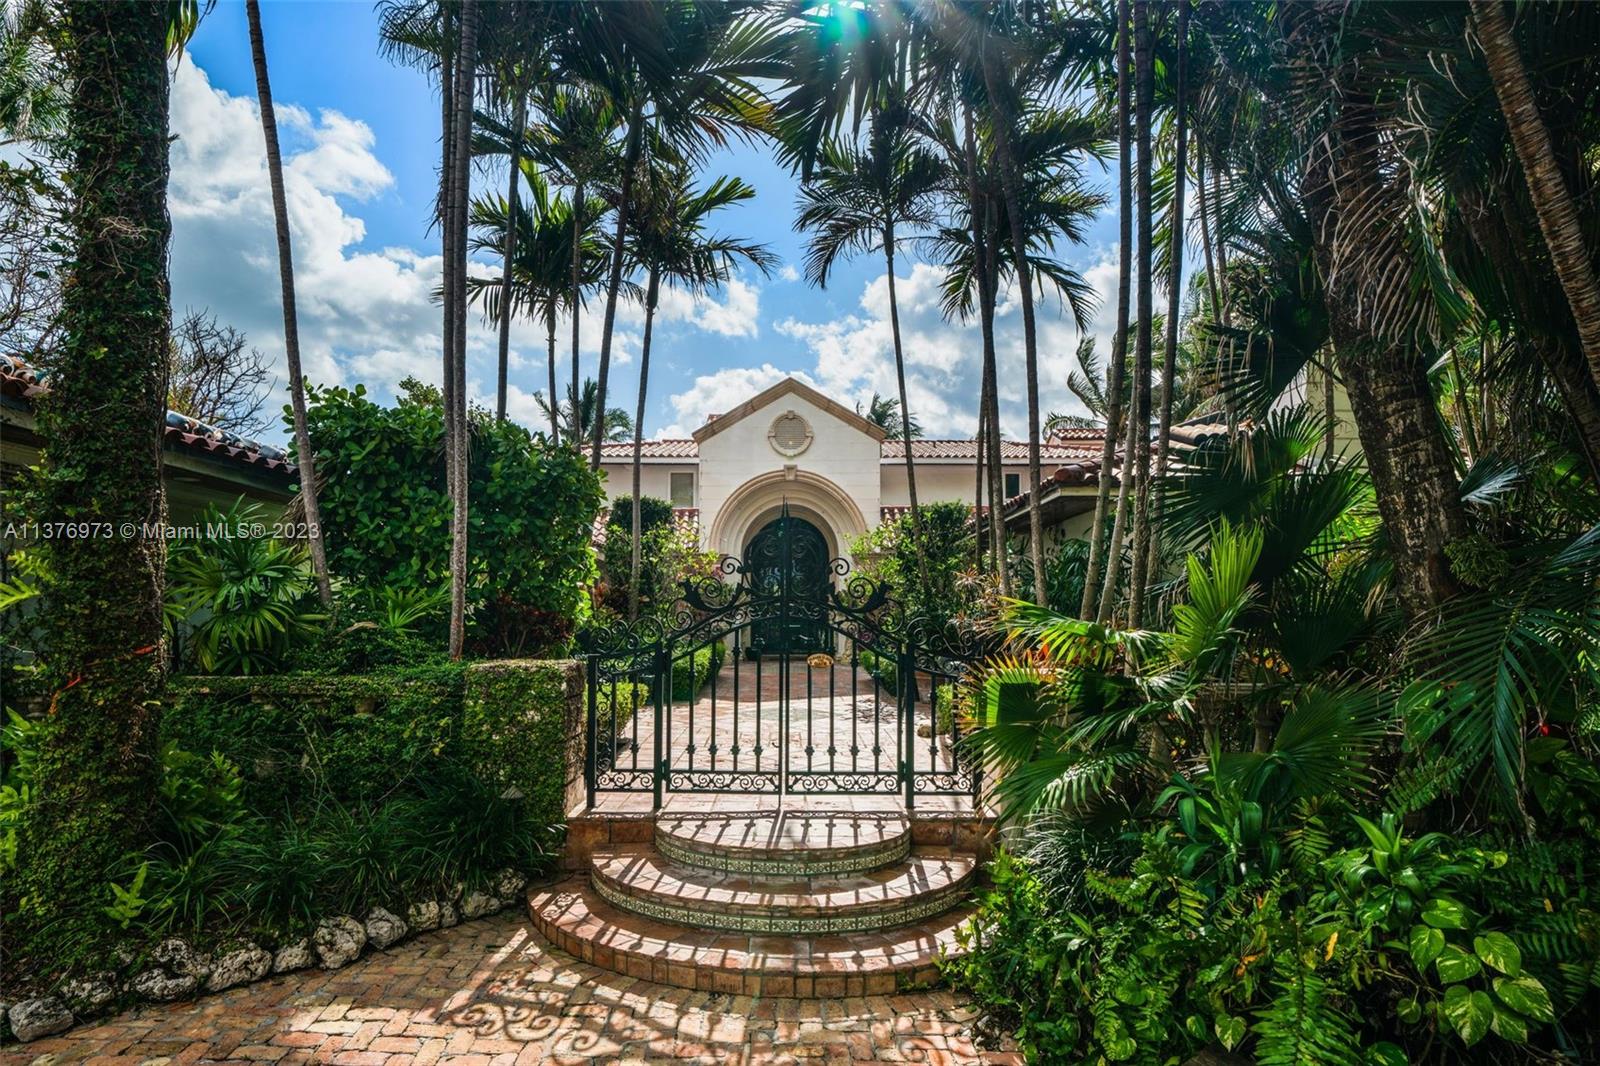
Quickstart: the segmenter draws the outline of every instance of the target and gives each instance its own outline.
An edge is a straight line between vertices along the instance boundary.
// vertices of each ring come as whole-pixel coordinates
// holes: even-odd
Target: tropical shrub
[[[197,523],[213,533],[177,542],[168,555],[168,613],[187,630],[189,657],[195,669],[211,674],[245,674],[270,672],[280,667],[293,646],[310,639],[328,616],[316,607],[315,582],[307,547],[273,538],[249,535],[250,529],[269,525],[264,508],[238,500],[226,510],[208,505]]]
[[[971,613],[976,604],[976,584],[969,575],[975,560],[974,536],[970,505],[942,500],[920,506],[923,530],[919,541],[910,513],[883,524],[856,540],[851,549],[859,571],[873,580],[888,584],[908,616],[941,621]]]
[[[599,479],[572,449],[552,448],[515,423],[498,421],[476,409],[470,417],[469,603],[473,609],[471,641],[486,654],[536,654],[561,645],[585,606],[584,590],[593,578],[592,524],[603,499]],[[353,390],[334,388],[311,389],[307,423],[324,483],[319,498],[331,572],[357,586],[426,592],[443,586],[448,578],[450,508],[443,459],[443,411],[436,398],[416,390],[389,409],[371,402],[360,385]]]

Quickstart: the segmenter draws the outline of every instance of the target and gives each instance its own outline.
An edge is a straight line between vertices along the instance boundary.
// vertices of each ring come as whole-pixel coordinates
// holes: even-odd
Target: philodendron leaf
[[[1412,959],[1419,970],[1425,969],[1432,962],[1439,957],[1445,946],[1445,938],[1443,932],[1425,925],[1418,925],[1412,929],[1409,939],[1409,948]]]
[[[1427,903],[1422,914],[1422,919],[1427,925],[1440,929],[1461,929],[1467,926],[1466,908],[1458,902],[1443,898],[1433,898]]]
[[[1440,980],[1446,984],[1452,984],[1466,980],[1479,974],[1483,967],[1476,956],[1454,945],[1446,945],[1435,964]]]
[[[1442,1005],[1444,1015],[1467,1046],[1475,1045],[1488,1032],[1494,1016],[1494,1005],[1488,994],[1480,990],[1472,991],[1458,985],[1446,990]]]
[[[1245,1036],[1247,1027],[1245,1019],[1237,1016],[1223,1016],[1216,1019],[1214,1026],[1217,1038],[1227,1050],[1233,1050]]]
[[[1474,938],[1474,951],[1484,963],[1506,975],[1515,978],[1521,974],[1522,962],[1520,950],[1514,941],[1504,933],[1489,932]]]
[[[1514,1010],[1539,1022],[1550,1023],[1555,1020],[1553,1005],[1547,990],[1537,979],[1527,975],[1516,977],[1497,977],[1493,982],[1495,992],[1501,1001]]]

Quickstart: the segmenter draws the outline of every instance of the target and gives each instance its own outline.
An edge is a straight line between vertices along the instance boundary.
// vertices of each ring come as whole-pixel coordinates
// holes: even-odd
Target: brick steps
[[[778,878],[854,873],[875,869],[905,859],[912,845],[911,821],[902,814],[803,811],[766,814],[694,814],[664,815],[656,821],[654,835],[655,848],[664,856],[682,864],[729,873]]]
[[[760,878],[681,865],[662,856],[650,845],[630,845],[594,851],[591,883],[597,893],[615,907],[655,919],[697,927],[749,933],[800,936],[874,931],[914,922],[949,909],[966,895],[977,865],[973,856],[952,854],[948,849],[925,849],[893,865],[876,870],[811,878]]]
[[[586,962],[637,978],[688,989],[746,995],[821,997],[889,994],[901,989],[931,985],[939,981],[938,958],[959,951],[955,933],[971,911],[965,907],[892,930],[835,936],[788,937],[738,934],[662,923],[610,906],[579,876],[550,887],[529,891],[531,921],[546,939]]]

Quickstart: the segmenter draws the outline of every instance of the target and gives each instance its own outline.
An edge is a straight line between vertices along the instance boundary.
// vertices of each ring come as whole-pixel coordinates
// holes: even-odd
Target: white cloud
[[[793,282],[798,281],[800,277],[800,273],[794,265],[789,263],[785,263],[778,269],[778,277],[781,281],[788,282]]]
[[[661,429],[655,435],[665,438],[685,438],[706,422],[709,416],[723,413],[787,377],[793,377],[815,387],[821,387],[818,381],[803,371],[780,370],[767,362],[758,367],[727,368],[697,377],[689,389],[672,396],[669,402],[675,419],[673,423]]]
[[[295,270],[302,362],[313,383],[365,385],[382,399],[408,374],[436,384],[441,376],[441,310],[432,298],[442,279],[442,258],[434,248],[367,247],[361,205],[391,191],[395,179],[377,156],[374,133],[365,123],[330,109],[315,113],[280,101],[278,108]],[[174,224],[172,279],[176,307],[206,307],[245,334],[275,364],[280,383],[286,382],[275,232],[262,133],[255,100],[218,89],[189,56],[177,67],[171,97],[172,167],[169,202]],[[720,292],[700,297],[664,292],[657,323],[729,337],[756,337],[759,331],[760,289],[736,278]],[[509,362],[516,379],[508,390],[509,413],[533,427],[543,423],[532,394],[546,383],[547,340],[543,324],[521,319],[512,322]],[[468,326],[468,386],[476,402],[493,405],[499,330],[474,309]],[[624,300],[618,305],[611,357],[613,368],[635,362],[642,334],[642,308]],[[582,374],[593,377],[601,333],[604,301],[593,298],[580,314]],[[564,317],[557,322],[557,386],[565,391],[570,375],[570,322]],[[474,274],[494,275],[499,263],[487,260],[470,264]],[[610,394],[626,401],[631,386],[614,376]]]
[[[927,435],[968,437],[975,433],[981,381],[982,341],[978,322],[947,321],[940,306],[943,269],[927,263],[914,263],[908,275],[897,275],[896,287],[909,407]],[[880,276],[865,284],[858,302],[860,313],[818,323],[791,317],[775,323],[776,332],[802,342],[815,358],[815,375],[824,391],[853,403],[864,403],[875,392],[892,397],[898,395],[886,278]],[[1065,388],[1069,372],[1076,368],[1077,329],[1051,296],[1037,303],[1041,409],[1083,413],[1083,405]],[[1021,436],[1026,431],[1026,390],[1020,302],[1015,293],[1004,293],[997,309],[995,328],[1003,425],[1010,436]],[[1083,272],[1099,292],[1107,276],[1115,287],[1116,263],[1103,255]],[[1092,328],[1098,335],[1102,313],[1098,311]]]

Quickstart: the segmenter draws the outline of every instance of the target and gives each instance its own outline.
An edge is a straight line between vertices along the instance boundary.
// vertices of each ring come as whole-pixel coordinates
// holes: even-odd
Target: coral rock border
[[[385,950],[411,936],[491,915],[517,903],[530,880],[527,875],[507,868],[494,876],[484,892],[457,886],[449,899],[431,899],[410,903],[403,918],[380,906],[371,907],[363,921],[347,914],[322,917],[309,936],[286,940],[274,949],[242,939],[224,943],[214,952],[205,954],[180,937],[164,938],[148,956],[149,966],[134,972],[131,964],[143,954],[130,945],[117,955],[129,961],[128,973],[107,971],[64,981],[53,994],[0,1005],[0,1019],[6,1023],[0,1039],[28,1042],[61,1033],[116,1006],[131,1006],[138,1002],[164,1003],[217,992],[306,968],[339,969],[356,961],[366,949]]]

